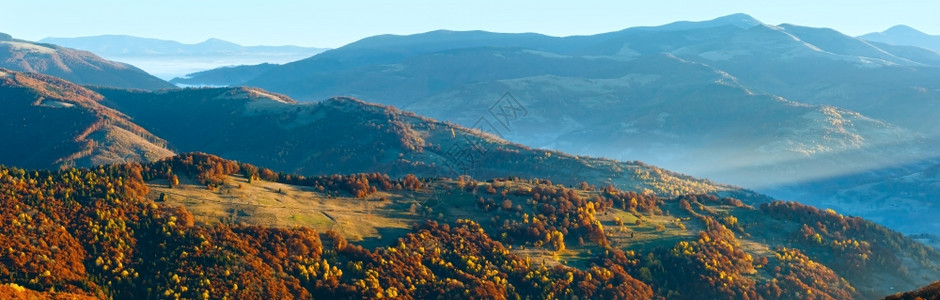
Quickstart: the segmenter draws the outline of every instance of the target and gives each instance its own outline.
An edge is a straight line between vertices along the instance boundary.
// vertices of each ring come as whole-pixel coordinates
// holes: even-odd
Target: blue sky
[[[186,0],[138,1],[115,0],[0,0],[0,31],[21,39],[36,40],[46,37],[71,37],[110,34],[122,34],[175,40],[192,44],[213,37],[247,45],[293,45],[327,47],[338,47],[362,38],[383,33],[410,34],[440,29],[509,32],[535,32],[557,36],[593,34],[637,26],[659,25],[679,20],[707,20],[742,11],[768,24],[790,23],[807,26],[833,28],[849,35],[857,35],[882,30],[897,24],[905,24],[931,34],[940,34],[940,1],[847,1],[839,0],[809,1],[801,0],[779,1],[740,0],[686,1],[664,0],[630,1],[519,1],[506,0],[450,1],[430,0],[408,1],[310,1],[288,0],[247,1]]]

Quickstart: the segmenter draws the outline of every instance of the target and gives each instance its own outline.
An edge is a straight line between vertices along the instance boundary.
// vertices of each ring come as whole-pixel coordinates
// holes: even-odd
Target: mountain
[[[934,79],[940,76],[940,54],[920,48],[865,41],[827,28],[764,24],[745,15],[734,15],[704,22],[681,22],[654,27],[640,27],[589,36],[553,37],[536,34],[438,31],[406,36],[385,35],[367,38],[307,59],[278,66],[243,84],[283,93],[301,101],[317,101],[342,94],[394,106],[434,118],[484,130],[524,145],[585,155],[644,161],[675,170],[769,192],[791,187],[811,204],[829,203],[832,189],[846,192],[857,187],[856,182],[837,179],[848,177],[867,182],[886,180],[885,174],[910,174],[917,171],[907,166],[931,163],[940,133],[932,120],[940,113],[940,86]],[[889,204],[880,202],[856,207],[838,206],[851,213],[878,219],[876,209],[887,209]],[[513,99],[517,107],[504,107],[503,99]],[[905,231],[919,225],[903,220]],[[853,197],[839,200],[845,202],[869,200]],[[919,197],[917,203],[932,203],[931,198]],[[822,188],[822,182],[837,184]]]
[[[901,159],[903,154],[913,159],[928,152],[921,134],[853,112],[829,106],[806,105],[770,95],[756,94],[739,83],[738,79],[708,66],[686,61],[671,55],[645,57],[612,66],[636,72],[615,78],[587,79],[574,76],[541,75],[470,84],[448,90],[402,107],[420,114],[464,124],[473,124],[483,117],[492,118],[493,106],[506,90],[523,104],[529,114],[505,126],[496,125],[495,132],[512,141],[574,153],[590,153],[622,160],[637,158],[654,164],[680,168],[684,171],[749,186],[769,186],[812,175],[824,177],[849,171],[844,162],[859,159],[853,166],[860,170],[891,163],[890,159]]]
[[[425,298],[442,295],[458,298],[567,298],[653,299],[662,297],[705,298],[802,299],[812,297],[845,299],[882,297],[894,288],[912,289],[940,276],[940,253],[866,220],[789,202],[773,202],[754,207],[735,199],[701,195],[662,198],[632,190],[590,186],[566,187],[542,179],[494,178],[486,180],[403,177],[395,178],[377,173],[301,177],[197,152],[146,164],[123,164],[57,171],[27,170],[0,166],[0,217],[10,221],[0,225],[0,240],[14,259],[0,260],[0,276],[7,278],[0,295],[39,295],[51,297],[144,298],[155,295],[184,298],[206,297],[257,298]]]
[[[87,167],[105,164],[134,161],[140,162],[153,161],[174,154],[166,148],[167,142],[132,122],[122,113],[101,105],[103,97],[99,94],[74,84],[54,77],[31,73],[22,73],[0,68],[0,107],[0,138],[11,146],[0,149],[0,163],[35,168],[50,168],[54,169],[75,166]]]
[[[187,89],[154,93],[113,89],[97,89],[105,98],[103,103],[131,116],[134,121],[168,141],[174,150],[213,153],[282,171],[306,176],[367,171],[402,176],[410,173],[427,176],[468,174],[478,178],[516,176],[544,178],[570,185],[585,181],[653,191],[658,194],[675,196],[694,191],[724,194],[739,193],[737,197],[756,198],[734,188],[700,181],[640,164],[569,156],[558,152],[533,149],[501,140],[497,134],[512,140],[527,141],[545,136],[526,136],[526,132],[571,130],[570,144],[552,145],[557,149],[575,152],[601,148],[606,144],[620,153],[617,160],[646,156],[657,158],[663,155],[688,167],[699,167],[701,172],[740,178],[742,182],[783,184],[800,177],[800,182],[768,190],[787,199],[809,199],[818,204],[866,216],[907,233],[934,232],[940,225],[899,217],[913,210],[928,215],[936,212],[926,195],[898,193],[891,181],[866,186],[874,178],[883,180],[904,174],[891,171],[834,180],[832,185],[820,184],[843,174],[853,174],[889,165],[903,152],[913,158],[929,149],[915,133],[852,112],[830,107],[805,105],[771,97],[751,94],[712,69],[664,56],[648,62],[647,68],[687,75],[681,79],[660,78],[647,74],[635,74],[631,85],[622,86],[603,81],[581,82],[567,78],[538,77],[504,82],[497,86],[473,86],[459,93],[466,99],[481,99],[452,109],[453,114],[443,116],[461,123],[486,120],[470,129],[421,117],[389,107],[347,98],[335,98],[316,103],[297,103],[288,97],[252,88]],[[561,123],[553,120],[592,120],[588,115],[573,115],[579,108],[551,96],[558,93],[561,86],[586,92],[607,85],[610,95],[624,94],[628,97],[595,98],[594,104],[622,117],[613,130],[600,119],[592,123]],[[520,107],[552,118],[523,117],[510,120],[493,118],[485,109],[507,88],[532,92],[513,96],[539,100]],[[895,207],[892,201],[874,201],[863,196],[871,193],[848,192],[859,187],[870,187],[889,198],[906,197],[918,205]],[[436,111],[451,98],[443,97],[409,107],[419,112]],[[675,98],[677,86],[666,96],[656,94],[666,88],[656,83],[680,83],[687,90],[685,98]],[[632,99],[648,100],[646,105],[621,105]],[[930,186],[931,181],[916,181],[911,187]],[[509,121],[511,131],[505,131],[499,121]],[[766,169],[783,178],[768,177]],[[655,132],[630,128],[657,128]],[[751,151],[735,151],[730,145]],[[726,100],[704,102],[701,98]],[[700,76],[696,82],[689,74]],[[581,126],[577,131],[566,128]]]
[[[40,73],[57,77],[84,85],[95,85],[153,90],[167,88],[176,87],[135,67],[127,64],[106,60],[89,52],[72,49],[45,43],[37,43],[15,39],[6,34],[0,37],[0,67],[15,71]]]
[[[67,38],[44,38],[42,42],[62,45],[92,52],[106,58],[130,63],[167,80],[192,73],[221,67],[270,63],[285,63],[311,57],[327,49],[321,48],[290,46],[243,46],[223,40],[212,38],[196,44],[186,44],[174,41],[119,35],[104,35],[100,36]],[[213,85],[208,83],[190,83],[194,85]]]
[[[738,78],[742,84],[754,90],[781,96],[798,102],[836,106],[848,109],[932,136],[938,134],[938,128],[924,121],[937,114],[940,107],[936,105],[940,88],[931,78],[940,75],[940,68],[925,61],[915,61],[889,52],[873,45],[828,29],[810,28],[791,25],[782,25],[778,27],[758,26],[709,44],[698,45],[683,57],[711,65]]]
[[[742,13],[737,13],[706,21],[679,21],[660,26],[646,27],[637,27],[632,29],[637,30],[666,31],[678,31],[698,29],[703,29],[730,26],[738,27],[743,29],[747,29],[756,26],[765,24],[749,15]]]
[[[738,79],[739,83],[753,92],[775,96],[802,103],[840,107],[932,136],[938,134],[936,126],[924,121],[939,113],[935,104],[940,88],[932,79],[939,75],[940,54],[893,46],[883,48],[829,29],[804,27],[786,24],[775,26],[745,22],[748,26],[730,25],[720,19],[714,21],[627,29],[617,32],[587,36],[557,38],[533,34],[512,34],[438,31],[409,36],[379,36],[365,39],[311,58],[283,65],[264,73],[244,84],[283,93],[304,101],[314,101],[338,95],[348,95],[402,107],[412,102],[438,95],[447,90],[481,82],[547,75],[596,79],[618,78],[634,72],[628,68],[627,62],[644,57],[668,54],[686,60],[707,65]],[[731,19],[745,18],[735,14]]]
[[[285,172],[307,176],[361,172],[380,172],[395,176],[410,174],[429,177],[468,175],[481,178],[517,176],[542,178],[570,185],[584,181],[650,191],[663,195],[678,195],[688,193],[714,193],[746,198],[762,198],[751,192],[667,171],[638,162],[626,162],[568,155],[560,152],[533,149],[503,140],[494,135],[463,127],[433,120],[387,106],[372,104],[350,98],[334,98],[317,103],[299,103],[284,96],[253,88],[206,88],[151,92],[101,88],[96,90],[105,97],[103,103],[130,116],[136,122],[167,141],[175,149],[185,152],[196,151],[216,154]]]
[[[278,65],[273,64],[264,63],[256,65],[246,65],[230,67],[224,67],[187,74],[186,76],[174,78],[169,82],[177,85],[190,86],[234,86],[241,85],[265,72],[270,70]]]
[[[638,28],[592,37],[571,37],[610,41],[586,43],[534,35],[514,39],[507,35],[472,32],[447,34],[436,32],[402,38],[395,42],[383,37],[390,46],[382,48],[374,39],[369,39],[303,61],[279,67],[246,84],[265,86],[267,76],[273,85],[268,88],[295,95],[307,89],[314,92],[300,99],[326,98],[330,95],[345,94],[393,105],[436,118],[470,126],[486,113],[485,108],[507,91],[540,109],[540,117],[524,119],[504,137],[528,145],[623,159],[635,158],[673,167],[680,166],[687,172],[725,167],[727,159],[700,159],[702,152],[727,153],[736,161],[743,152],[757,162],[772,161],[778,154],[756,149],[778,149],[774,145],[788,145],[794,154],[835,152],[888,144],[906,147],[908,142],[918,140],[918,133],[837,107],[838,115],[859,118],[859,127],[849,129],[835,147],[820,144],[830,130],[820,126],[822,117],[835,115],[820,112],[827,103],[818,103],[816,118],[795,118],[807,106],[783,105],[786,101],[766,101],[772,106],[780,104],[792,112],[781,114],[763,114],[762,105],[741,106],[756,97],[751,78],[767,76],[743,69],[754,64],[769,65],[758,70],[787,66],[777,59],[794,51],[806,51],[806,60],[821,59],[841,64],[848,55],[880,56],[886,62],[916,64],[907,59],[889,55],[858,40],[848,39],[821,45],[828,50],[818,53],[793,35],[807,36],[811,41],[829,41],[833,31],[814,32],[789,26],[790,33],[780,27],[760,26],[718,26],[719,22],[710,26],[668,26],[656,29]],[[632,137],[629,141],[642,140],[647,145],[665,145],[638,154],[622,141],[609,142],[611,138],[599,138],[583,132],[618,133],[614,119],[624,119],[623,112],[633,112],[635,117],[673,114],[687,107],[686,114],[717,114],[715,119],[741,122],[737,124],[701,119],[677,118],[675,122],[685,122],[683,128],[665,128],[654,122],[634,125],[637,132],[662,133],[659,137]],[[391,52],[402,45],[414,48],[407,58],[388,64],[358,65],[374,59],[372,54],[357,54],[372,47],[374,55]],[[866,110],[884,117],[886,112],[899,110],[924,116],[934,111],[891,107],[889,101],[881,101],[882,106]],[[292,74],[306,83],[280,80],[292,73],[279,73],[293,65],[310,71],[305,75]],[[713,136],[727,137],[727,142],[715,141],[710,149],[701,149],[701,142],[689,142],[688,138],[709,138]],[[766,143],[746,149],[713,148],[756,139]],[[635,41],[637,49],[608,51],[611,41]],[[755,127],[770,131],[751,131],[746,138],[734,131],[755,122],[769,124]],[[711,94],[715,87],[737,85],[736,96]],[[921,119],[908,120],[898,113],[891,119],[908,124],[916,122],[919,129],[931,127]],[[788,92],[802,85],[786,82],[786,88],[762,84],[761,88]],[[685,155],[699,162],[716,161],[712,166],[691,166],[688,161],[679,161]],[[720,177],[726,181],[760,179],[751,173],[733,177]],[[795,127],[773,128],[788,119],[804,123]],[[719,60],[721,51],[740,54],[733,60]],[[864,154],[873,158],[895,150],[886,149]],[[585,44],[589,46],[564,48],[551,43]],[[801,92],[785,99],[793,102],[809,93]],[[506,47],[481,47],[481,40]],[[741,77],[728,72],[731,67],[740,68]],[[728,102],[710,103],[698,99],[722,99]],[[331,61],[343,61],[348,67],[335,66]],[[436,37],[444,40],[437,45],[428,41]],[[786,140],[766,140],[777,136],[789,136]],[[673,149],[681,149],[691,154],[675,154]],[[457,46],[466,48],[428,52]],[[664,143],[664,137],[671,134],[673,140]],[[802,135],[798,132],[814,132],[819,135]],[[761,44],[759,39],[771,39],[770,43]],[[710,106],[695,107],[692,101]],[[772,99],[776,94],[767,94],[764,99]],[[765,56],[773,59],[772,63],[763,61]],[[778,70],[778,74],[789,74],[787,70]],[[578,150],[564,145],[579,145]],[[823,151],[810,150],[819,146]],[[501,44],[517,41],[515,45]]]
[[[860,39],[889,44],[907,46],[914,46],[932,50],[940,53],[940,36],[930,35],[905,25],[896,25],[882,32],[871,33],[859,36]]]

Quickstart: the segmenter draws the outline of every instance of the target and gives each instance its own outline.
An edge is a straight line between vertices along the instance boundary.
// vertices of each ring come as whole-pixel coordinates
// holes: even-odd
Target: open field
[[[482,212],[477,205],[477,198],[492,195],[472,193],[456,187],[456,182],[451,180],[435,181],[429,187],[416,191],[381,191],[363,198],[345,195],[332,196],[313,188],[258,180],[249,183],[246,178],[234,175],[228,177],[223,185],[211,190],[190,178],[180,178],[180,186],[169,188],[166,180],[154,180],[149,183],[151,197],[158,200],[163,193],[168,205],[181,205],[194,215],[196,222],[209,225],[226,222],[279,227],[304,226],[323,232],[333,229],[341,233],[352,242],[370,246],[387,245],[408,231],[412,223],[433,219],[450,222],[459,219],[467,219],[492,227],[494,217],[507,217],[511,214],[534,213],[530,208],[519,212],[494,211]],[[596,213],[613,247],[643,252],[659,247],[670,247],[678,242],[695,240],[699,231],[704,230],[704,223],[679,208],[677,203],[667,202],[663,204],[665,213],[656,214],[632,212],[614,208]],[[558,252],[539,247],[508,245],[512,252],[550,265],[561,264],[576,266],[588,266],[587,260],[604,248],[593,244],[581,245],[568,241],[564,251]],[[762,244],[741,238],[742,247],[754,256],[770,256],[770,249]],[[510,195],[506,197],[521,207],[526,207],[527,197]],[[576,190],[580,197],[590,197],[599,192]],[[514,188],[532,188],[532,184],[516,181]],[[706,208],[717,212],[729,209],[717,206]],[[494,185],[490,182],[479,182],[479,186]],[[618,225],[618,219],[624,224]]]
[[[322,232],[332,229],[342,233],[351,241],[385,240],[386,233],[400,233],[409,228],[412,223],[418,220],[420,216],[407,212],[412,202],[424,200],[427,196],[419,192],[414,193],[414,197],[380,192],[361,199],[349,196],[332,197],[308,187],[256,180],[250,183],[245,177],[229,176],[224,185],[211,190],[189,178],[180,178],[181,185],[168,189],[166,180],[156,180],[149,183],[151,197],[158,200],[161,194],[166,194],[166,203],[170,205],[181,205],[194,215],[197,223],[210,224],[229,222],[279,227],[306,226]],[[394,234],[388,238],[393,240],[399,236]]]

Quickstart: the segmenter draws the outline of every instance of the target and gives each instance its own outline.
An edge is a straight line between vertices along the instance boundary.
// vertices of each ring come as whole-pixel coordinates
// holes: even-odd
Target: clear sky
[[[432,0],[404,1],[327,1],[275,0],[260,1],[172,0],[0,0],[0,31],[21,39],[38,40],[47,37],[72,37],[111,34],[120,34],[174,40],[187,43],[196,43],[213,37],[245,45],[292,45],[326,47],[338,47],[365,37],[384,33],[409,34],[441,29],[460,30],[483,30],[501,32],[535,32],[557,36],[592,34],[613,31],[635,26],[659,25],[680,20],[707,20],[738,12],[746,13],[768,24],[788,23],[816,27],[829,27],[853,36],[885,29],[896,24],[905,24],[931,34],[940,34],[940,1],[797,0],[783,1],[742,0],[682,1],[671,0],[621,1],[523,1],[503,0],[452,1]]]

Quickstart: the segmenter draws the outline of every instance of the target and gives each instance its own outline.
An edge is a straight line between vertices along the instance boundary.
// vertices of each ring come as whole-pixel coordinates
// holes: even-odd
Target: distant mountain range
[[[100,36],[67,38],[51,37],[43,39],[39,42],[50,43],[86,50],[106,56],[162,55],[194,55],[199,56],[213,54],[238,54],[247,53],[281,55],[297,54],[310,56],[328,49],[293,46],[243,46],[230,42],[213,38],[194,44],[186,44],[174,41],[122,35],[104,35]]]
[[[174,41],[119,35],[105,35],[91,37],[59,38],[53,37],[42,39],[42,43],[50,43],[92,52],[109,59],[130,63],[167,80],[187,74],[225,66],[249,65],[265,63],[285,63],[310,57],[327,49],[317,48],[291,46],[244,46],[213,38],[197,44],[186,44]]]
[[[940,36],[927,34],[905,25],[896,25],[882,32],[870,33],[858,37],[864,40],[895,45],[910,46],[914,46],[932,50],[940,53]]]
[[[3,33],[0,37],[0,68],[5,68],[16,71],[40,73],[58,77],[84,85],[98,85],[125,88],[154,89],[176,87],[135,67],[127,64],[106,60],[92,53],[68,48],[56,45],[19,40]]]

